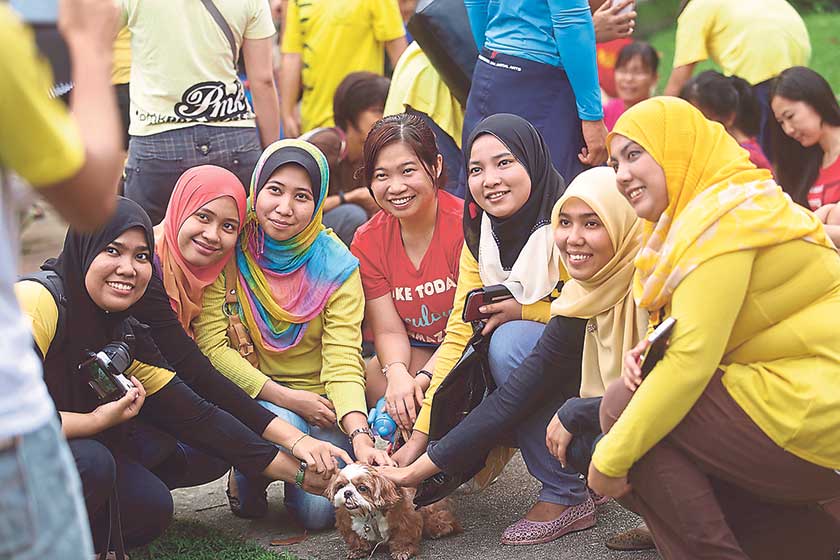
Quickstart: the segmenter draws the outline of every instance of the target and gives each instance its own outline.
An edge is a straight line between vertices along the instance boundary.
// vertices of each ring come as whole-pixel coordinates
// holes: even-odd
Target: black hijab
[[[532,183],[530,196],[522,208],[506,219],[499,219],[488,215],[503,269],[510,270],[534,231],[551,223],[551,212],[555,203],[565,191],[565,182],[552,163],[549,150],[539,132],[526,119],[510,114],[496,114],[483,119],[473,130],[464,148],[465,160],[468,169],[473,144],[477,138],[485,134],[491,134],[504,144],[527,171]],[[478,260],[480,235],[483,210],[474,200],[468,186],[465,195],[465,208],[463,218],[465,241],[472,255]]]
[[[141,228],[151,255],[154,255],[154,236],[151,222],[147,214],[137,203],[122,197],[118,197],[116,210],[109,223],[93,233],[83,234],[68,230],[62,252],[57,258],[46,261],[40,268],[55,271],[61,279],[66,299],[64,340],[52,342],[44,362],[45,381],[58,410],[77,412],[89,412],[98,405],[95,394],[78,375],[77,366],[85,359],[87,351],[97,352],[110,342],[124,339],[126,334],[134,334],[140,324],[130,318],[130,310],[116,313],[107,312],[98,307],[90,297],[85,286],[85,277],[93,261],[105,248],[126,231],[133,228]],[[158,357],[137,356],[138,347],[142,348],[147,345],[131,344],[131,348],[135,358],[156,365],[163,365]]]

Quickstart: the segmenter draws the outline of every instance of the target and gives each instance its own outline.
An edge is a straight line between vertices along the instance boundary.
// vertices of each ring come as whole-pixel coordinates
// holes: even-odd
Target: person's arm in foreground
[[[14,67],[0,69],[11,97],[0,110],[0,145],[4,164],[17,172],[33,185],[73,228],[80,231],[92,230],[106,222],[117,203],[114,196],[121,171],[121,137],[115,94],[111,85],[112,47],[117,28],[118,11],[111,0],[61,0],[58,25],[67,45],[71,60],[74,88],[71,94],[70,111],[73,120],[68,120],[60,101],[43,99],[50,86],[30,44],[22,44],[14,38],[2,48],[9,54],[2,59],[14,63]],[[27,136],[19,133],[24,129],[47,131],[45,137],[26,140]],[[10,37],[6,30],[0,35]]]

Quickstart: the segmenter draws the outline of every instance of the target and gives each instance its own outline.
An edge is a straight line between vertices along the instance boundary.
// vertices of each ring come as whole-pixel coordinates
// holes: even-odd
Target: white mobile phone
[[[617,13],[621,15],[629,13],[633,11],[635,7],[635,2],[631,2],[628,4]],[[613,0],[616,1],[621,1],[619,0]]]

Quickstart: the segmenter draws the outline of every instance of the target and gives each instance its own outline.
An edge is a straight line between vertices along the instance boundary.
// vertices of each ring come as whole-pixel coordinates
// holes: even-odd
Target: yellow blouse
[[[840,259],[835,251],[800,239],[765,248],[728,253],[709,260],[697,267],[677,286],[666,314],[678,318],[667,353],[642,384],[615,426],[599,443],[592,459],[601,473],[618,478],[626,474],[633,464],[677,426],[696,402],[717,369],[724,370],[723,384],[736,402],[777,445],[805,460],[829,468],[840,468],[840,343],[835,322],[840,315]]]
[[[53,297],[47,288],[37,281],[23,281],[15,283],[15,294],[22,309],[30,324],[33,337],[40,351],[42,356],[46,356],[56,332],[58,321],[58,308]],[[134,360],[125,373],[129,377],[134,376],[141,382],[148,395],[152,395],[171,381],[175,374],[167,369],[147,364],[138,360]]]
[[[454,298],[453,310],[448,319],[445,337],[436,358],[432,380],[425,394],[423,404],[414,427],[419,432],[428,433],[434,393],[460,358],[472,334],[472,326],[463,322],[462,317],[466,296],[469,291],[483,286],[479,271],[478,263],[465,244],[462,250],[459,265],[459,274],[457,287]],[[546,323],[550,320],[550,300],[545,299],[523,307],[521,319]]]
[[[225,272],[205,290],[201,314],[192,323],[196,343],[217,369],[254,398],[269,379],[288,387],[326,395],[335,407],[339,421],[348,413],[357,411],[366,414],[364,363],[361,356],[361,324],[364,313],[364,297],[358,268],[348,278],[330,297],[321,314],[310,322],[303,337],[297,345],[282,352],[271,352],[255,344],[255,349],[259,359],[259,369],[255,368],[234,349],[230,347],[227,332],[228,320],[223,311],[225,283]]]

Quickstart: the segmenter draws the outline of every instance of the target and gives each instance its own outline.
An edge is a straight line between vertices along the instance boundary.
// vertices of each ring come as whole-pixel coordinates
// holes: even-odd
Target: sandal
[[[633,551],[650,550],[656,548],[651,534],[646,525],[642,524],[641,526],[615,535],[609,538],[606,542],[606,546],[611,550],[624,551]]]
[[[590,528],[596,524],[595,504],[588,495],[586,500],[582,503],[568,508],[556,519],[545,522],[531,521],[523,518],[506,528],[501,539],[501,543],[507,545],[526,545],[548,543],[566,534]]]
[[[245,475],[231,467],[228,476],[226,492],[231,512],[238,517],[250,519],[261,518],[267,514],[268,507],[266,490],[268,481],[259,490],[260,482],[248,479]]]
[[[596,507],[598,507],[607,503],[612,499],[607,496],[603,496],[597,493],[587,486],[587,491],[594,503]]]

